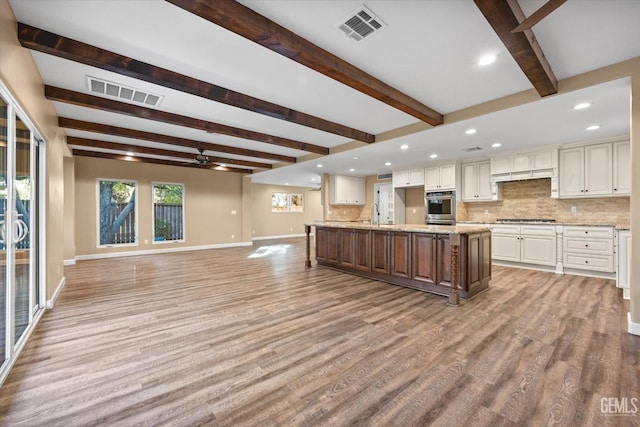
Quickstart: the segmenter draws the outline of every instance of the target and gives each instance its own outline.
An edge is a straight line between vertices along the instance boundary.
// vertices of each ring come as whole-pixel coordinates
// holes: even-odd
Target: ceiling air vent
[[[86,76],[89,91],[92,93],[119,99],[147,106],[157,107],[164,96],[149,93],[139,89],[128,87],[115,83],[89,76]]]
[[[345,34],[348,37],[356,41],[360,41],[382,30],[388,26],[368,8],[364,4],[362,7],[351,14],[348,17],[339,27]]]
[[[477,147],[473,147],[465,149],[464,151],[469,152],[480,151],[483,149],[480,147],[475,146]]]
[[[377,179],[380,180],[391,179],[392,177],[392,172],[389,172],[385,173],[381,173],[377,174]]]

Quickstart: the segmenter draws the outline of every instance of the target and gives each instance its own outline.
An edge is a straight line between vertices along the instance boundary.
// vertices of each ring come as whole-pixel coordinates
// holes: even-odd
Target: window
[[[100,179],[98,182],[99,246],[106,246],[137,243],[136,223],[137,219],[136,192],[137,184],[135,181],[127,181],[105,180]]]
[[[169,241],[184,241],[184,184],[157,183],[153,183],[153,209],[154,229],[153,227],[154,242]]]
[[[304,212],[303,203],[303,194],[273,193],[272,193],[272,212]]]

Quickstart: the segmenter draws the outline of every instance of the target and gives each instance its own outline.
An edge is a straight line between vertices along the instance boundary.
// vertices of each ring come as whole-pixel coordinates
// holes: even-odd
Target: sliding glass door
[[[36,131],[19,109],[16,103],[11,101],[11,97],[0,86],[0,358],[1,374],[5,374],[6,365],[10,364],[24,344],[24,339],[33,324],[35,316],[43,306],[40,293],[39,276],[39,241],[38,234],[39,206],[38,202],[39,144]]]

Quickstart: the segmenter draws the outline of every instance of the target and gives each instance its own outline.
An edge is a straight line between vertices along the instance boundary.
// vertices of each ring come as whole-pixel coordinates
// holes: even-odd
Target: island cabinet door
[[[412,272],[412,279],[432,285],[436,283],[436,248],[437,240],[435,234],[414,233],[412,245],[413,247]]]
[[[411,234],[406,232],[393,232],[390,237],[391,257],[391,275],[406,278],[410,278],[411,274]]]
[[[481,284],[482,276],[482,260],[481,256],[482,248],[482,241],[480,233],[474,235],[470,235],[467,240],[467,249],[468,253],[466,259],[467,268],[466,283],[464,287],[465,292]]]
[[[389,231],[383,231],[373,230],[371,235],[372,241],[372,271],[375,272],[385,274],[389,274],[390,270],[389,243]]]
[[[437,250],[437,254],[436,258],[437,262],[437,268],[436,285],[443,286],[451,287],[451,249],[449,236],[445,234],[438,234],[436,244]]]
[[[366,271],[371,271],[371,232],[368,230],[354,230],[354,250],[355,254],[354,259],[356,269]]]
[[[327,263],[339,264],[339,252],[340,236],[341,230],[333,228],[327,228]]]
[[[343,229],[339,233],[339,252],[340,258],[339,265],[347,267],[355,267],[354,235],[354,230]]]
[[[467,252],[466,257],[462,258],[464,265],[466,264],[467,270],[465,280],[466,283],[463,283],[463,291],[470,291],[475,287],[481,285],[489,280],[491,276],[491,233],[482,233],[478,234],[470,235],[467,240]]]
[[[315,242],[316,260],[326,262],[328,258],[327,255],[327,238],[328,230],[325,228],[316,227],[315,234]]]

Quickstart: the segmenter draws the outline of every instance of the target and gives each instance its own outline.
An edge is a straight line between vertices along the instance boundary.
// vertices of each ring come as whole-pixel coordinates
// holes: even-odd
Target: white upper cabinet
[[[492,182],[498,182],[549,177],[553,178],[557,176],[558,162],[558,150],[554,148],[536,151],[526,152],[491,158],[491,178]]]
[[[579,147],[570,149],[560,150],[559,155],[559,193],[560,197],[575,196],[584,196],[584,147]]]
[[[397,171],[393,172],[392,180],[394,188],[411,187],[423,186],[425,180],[424,173],[424,169],[420,168],[416,169]]]
[[[446,165],[426,168],[424,174],[424,186],[426,191],[456,190],[456,167],[455,163],[450,165]]]
[[[364,205],[366,201],[365,178],[357,177],[338,175],[330,175],[330,205]]]
[[[484,162],[479,162],[464,164],[462,166],[462,201],[466,202],[475,201],[487,201],[492,200],[491,177],[490,161],[482,161]]]
[[[617,195],[630,195],[630,190],[631,177],[630,172],[630,145],[629,141],[618,142],[613,143],[613,193]]]
[[[594,197],[615,195],[628,193],[630,185],[629,180],[628,150],[623,143],[603,143],[560,150],[559,196],[571,198],[578,197]],[[622,159],[622,165],[615,164],[616,160],[626,157],[626,162]]]

